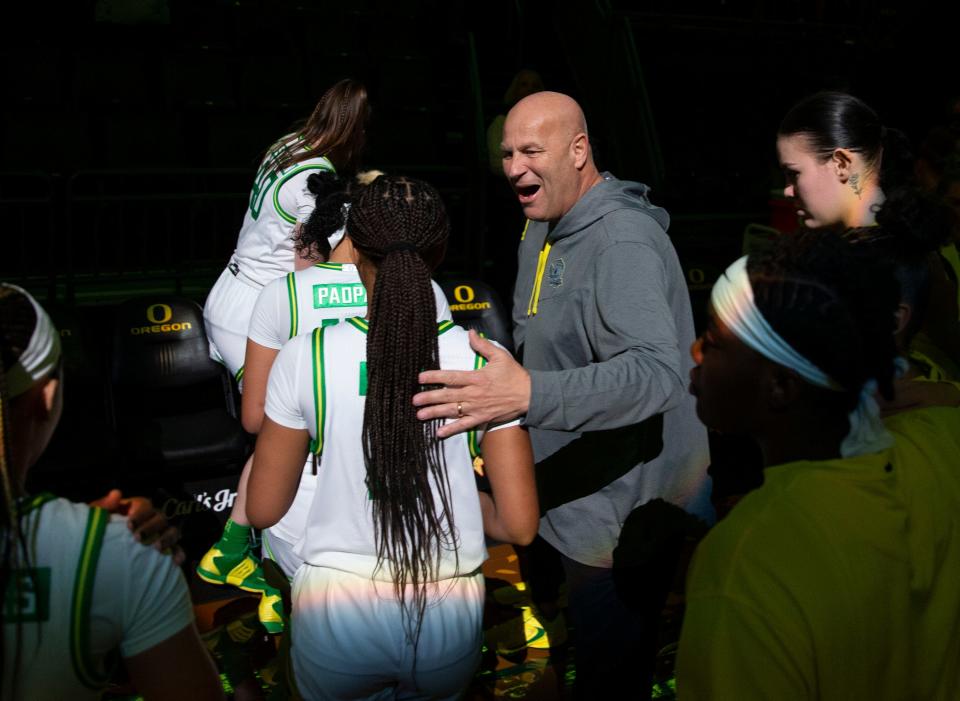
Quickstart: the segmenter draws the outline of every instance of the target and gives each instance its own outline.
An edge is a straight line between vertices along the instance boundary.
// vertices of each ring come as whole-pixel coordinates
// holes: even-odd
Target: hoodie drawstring
[[[542,249],[539,255],[536,274],[527,311],[528,318],[537,314],[542,280],[551,247],[550,243],[545,241]]]

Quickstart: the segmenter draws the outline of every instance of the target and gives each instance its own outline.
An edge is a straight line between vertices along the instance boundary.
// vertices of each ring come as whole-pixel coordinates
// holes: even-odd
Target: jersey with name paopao
[[[343,319],[366,314],[367,296],[355,266],[351,264],[319,263],[306,269],[290,273],[267,284],[258,297],[250,322],[248,337],[259,345],[278,350],[291,338],[311,331],[317,326],[334,324]],[[451,314],[448,303],[441,289],[436,283],[432,283],[437,309],[437,321],[450,320]]]

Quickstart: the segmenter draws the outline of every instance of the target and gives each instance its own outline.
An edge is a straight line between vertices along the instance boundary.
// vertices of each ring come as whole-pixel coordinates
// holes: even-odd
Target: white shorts
[[[227,268],[221,274],[208,296],[203,311],[206,332],[210,349],[210,357],[226,366],[232,375],[239,380],[238,375],[244,364],[248,328],[253,309],[260,292],[257,288],[240,280]]]
[[[476,672],[481,657],[484,580],[480,572],[435,583],[436,593],[429,598],[414,662],[414,646],[408,643],[399,605],[390,582],[376,582],[352,573],[304,564],[298,569],[293,581],[292,654],[297,687],[305,699],[417,699],[459,699]]]

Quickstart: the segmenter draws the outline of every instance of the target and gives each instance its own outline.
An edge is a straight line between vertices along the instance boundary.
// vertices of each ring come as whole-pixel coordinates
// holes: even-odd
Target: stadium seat
[[[454,279],[440,283],[449,303],[454,322],[467,329],[474,329],[502,345],[512,353],[513,351],[510,317],[495,291],[487,284],[478,280]]]
[[[201,310],[197,303],[183,298],[160,295],[133,299],[119,305],[114,321],[111,378],[112,419],[127,459],[127,469],[171,471],[181,468],[240,469],[249,451],[248,440],[237,418],[237,402],[231,379],[224,367],[210,359]],[[191,476],[200,477],[194,470]]]

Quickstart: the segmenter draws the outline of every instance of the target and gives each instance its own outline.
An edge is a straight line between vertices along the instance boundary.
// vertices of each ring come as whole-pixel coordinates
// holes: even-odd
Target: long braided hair
[[[799,353],[840,384],[844,391],[839,393],[824,390],[820,395],[825,403],[839,402],[844,412],[850,411],[857,403],[861,389],[868,380],[875,379],[882,396],[892,398],[896,351],[894,336],[895,312],[899,299],[899,286],[894,276],[893,263],[830,232],[812,231],[797,237],[784,237],[771,252],[749,258],[747,266],[756,306],[774,329]]]
[[[36,312],[28,299],[15,289],[0,284],[0,592],[7,593],[11,583],[14,589],[14,600],[19,601],[21,597],[22,579],[14,575],[18,570],[29,566],[29,553],[26,535],[21,527],[16,499],[20,490],[19,475],[14,475],[9,448],[11,400],[8,396],[6,373],[17,362],[29,343],[37,323]],[[20,640],[21,636],[21,624],[18,618],[16,627],[13,666],[13,688],[16,689],[17,675],[21,658]],[[6,660],[5,636],[0,635],[0,661]],[[5,606],[0,609],[0,625],[5,625],[4,616],[7,610]],[[0,690],[5,681],[2,677],[4,665],[0,664]]]
[[[278,172],[315,155],[325,155],[339,172],[349,175],[356,171],[365,142],[365,131],[370,114],[367,90],[363,84],[353,79],[345,79],[336,83],[325,92],[311,114],[302,127],[275,142],[267,151],[271,158],[269,166],[272,171]]]
[[[444,253],[450,225],[439,193],[427,183],[403,177],[382,176],[356,194],[349,214],[348,233],[356,249],[378,270],[369,309],[370,322],[367,343],[368,388],[362,431],[367,484],[371,495],[378,568],[389,566],[398,599],[402,603],[408,634],[414,643],[418,641],[427,599],[427,584],[436,579],[441,554],[446,550],[458,551],[444,451],[435,433],[440,421],[420,422],[410,398],[422,388],[417,379],[421,371],[440,368],[436,307],[429,274]],[[413,590],[408,599],[407,586]]]

